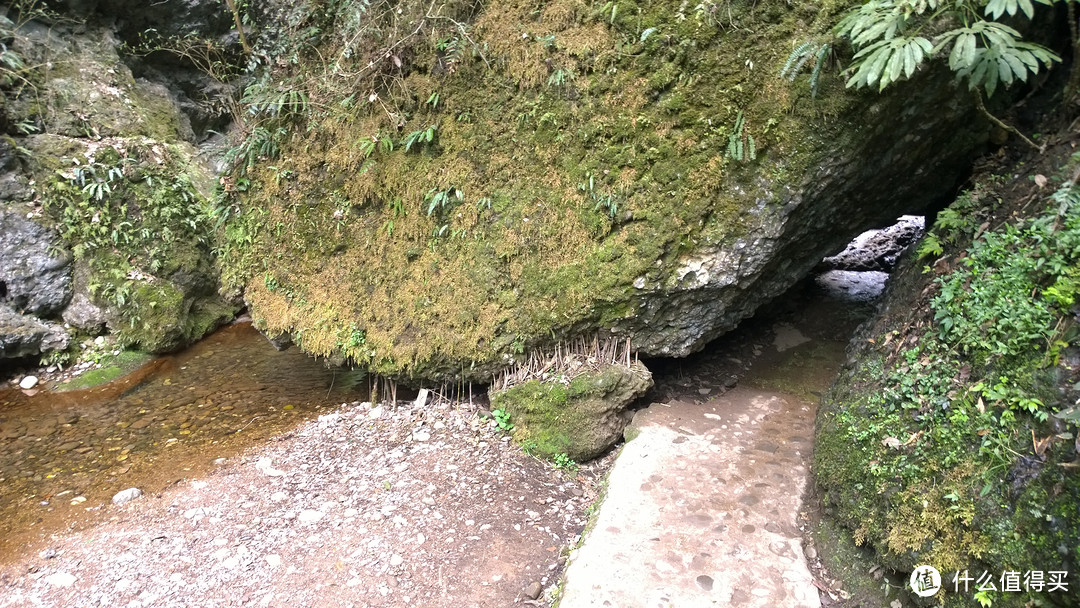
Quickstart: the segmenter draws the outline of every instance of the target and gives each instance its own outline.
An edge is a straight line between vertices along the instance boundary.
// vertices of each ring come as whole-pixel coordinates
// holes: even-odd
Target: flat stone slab
[[[623,448],[609,476],[608,490],[593,528],[570,560],[560,608],[694,608],[714,606],[777,608],[819,608],[820,601],[804,556],[798,518],[808,480],[815,406],[793,397],[739,387],[701,405],[679,402],[656,404],[636,415],[632,426],[640,433]]]

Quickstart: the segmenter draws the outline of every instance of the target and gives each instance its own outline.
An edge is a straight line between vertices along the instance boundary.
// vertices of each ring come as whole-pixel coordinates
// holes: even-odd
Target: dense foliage
[[[940,215],[921,253],[941,257],[925,271],[934,279],[929,285],[914,278],[914,264],[901,279],[898,300],[867,332],[855,362],[825,399],[815,456],[817,476],[838,518],[854,531],[856,542],[871,544],[885,563],[902,571],[927,562],[944,571],[1073,570],[1080,561],[1080,479],[1075,472],[1077,417],[1071,385],[1075,380],[1076,302],[1080,273],[1080,190],[1063,167],[1053,194],[1034,193],[1027,219],[1010,218],[1008,203],[1000,203],[1010,180],[989,177]],[[1034,595],[980,593],[982,605],[1018,605],[1047,598]],[[972,598],[951,595],[949,600],[965,606]]]
[[[924,62],[947,51],[949,68],[972,89],[982,88],[992,96],[1000,85],[1010,86],[1014,81],[1025,81],[1043,68],[1060,61],[1060,57],[1044,46],[1023,40],[1020,31],[998,20],[1005,15],[1012,17],[1021,11],[1029,20],[1035,16],[1032,0],[964,0],[957,2],[938,0],[870,0],[845,16],[835,27],[836,34],[849,40],[857,50],[847,71],[851,74],[848,86],[877,86],[881,89],[898,80],[911,77]],[[1039,4],[1052,5],[1055,0],[1035,0]]]

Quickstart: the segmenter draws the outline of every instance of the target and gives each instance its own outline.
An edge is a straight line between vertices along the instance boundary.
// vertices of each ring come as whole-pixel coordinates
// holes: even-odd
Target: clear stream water
[[[10,561],[20,550],[32,548],[50,534],[91,525],[118,491],[135,486],[147,493],[159,493],[179,479],[192,477],[214,466],[215,459],[234,457],[244,449],[288,431],[297,424],[341,403],[358,399],[355,374],[331,370],[296,349],[278,352],[248,323],[240,323],[222,329],[182,353],[157,359],[133,374],[99,388],[59,393],[42,391],[30,396],[17,389],[0,391],[0,562]]]

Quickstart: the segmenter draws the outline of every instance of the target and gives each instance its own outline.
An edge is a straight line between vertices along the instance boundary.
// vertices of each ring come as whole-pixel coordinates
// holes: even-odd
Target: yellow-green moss
[[[105,384],[130,373],[150,361],[152,357],[144,352],[128,350],[124,350],[117,355],[102,362],[100,368],[90,370],[57,386],[53,390],[60,391],[79,390],[96,387]]]
[[[621,3],[614,19],[582,1],[557,0],[538,10],[531,4],[502,0],[487,4],[473,22],[472,39],[486,47],[485,60],[462,61],[447,73],[440,53],[427,44],[418,46],[399,85],[377,102],[314,116],[284,144],[279,158],[253,166],[241,216],[235,217],[224,263],[228,277],[244,289],[258,326],[272,333],[291,331],[306,351],[319,355],[342,354],[378,371],[399,375],[458,374],[463,360],[479,371],[498,366],[511,345],[549,342],[585,323],[614,323],[632,310],[634,278],[660,279],[658,267],[703,244],[723,244],[745,234],[747,211],[780,200],[790,176],[799,176],[840,127],[818,116],[843,112],[849,103],[840,80],[826,82],[819,102],[775,77],[790,51],[815,28],[825,27],[835,7],[730,5],[737,27],[673,1],[642,5]],[[724,156],[729,136],[740,111],[758,146],[758,160],[746,164]],[[411,150],[377,151],[365,160],[363,141],[395,139],[437,124],[436,140]],[[343,349],[341,337],[354,322],[366,333],[363,350]],[[454,192],[450,207],[428,215],[426,197],[433,192]],[[641,42],[641,31],[652,27],[656,32]],[[422,103],[438,92],[438,105]],[[312,96],[329,92],[313,85]]]

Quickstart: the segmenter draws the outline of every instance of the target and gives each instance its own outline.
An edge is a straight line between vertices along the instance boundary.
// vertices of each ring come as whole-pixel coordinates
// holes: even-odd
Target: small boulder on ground
[[[651,372],[638,361],[629,366],[621,365],[606,365],[597,370],[586,371],[570,379],[557,374],[546,380],[534,379],[491,394],[492,407],[507,413],[514,427],[512,432],[516,441],[532,452],[552,458],[561,454],[579,462],[596,458],[618,441],[631,416],[626,408],[653,385]]]
[[[142,490],[133,487],[121,491],[114,495],[111,502],[115,505],[121,505],[132,501],[142,496],[143,494]]]

